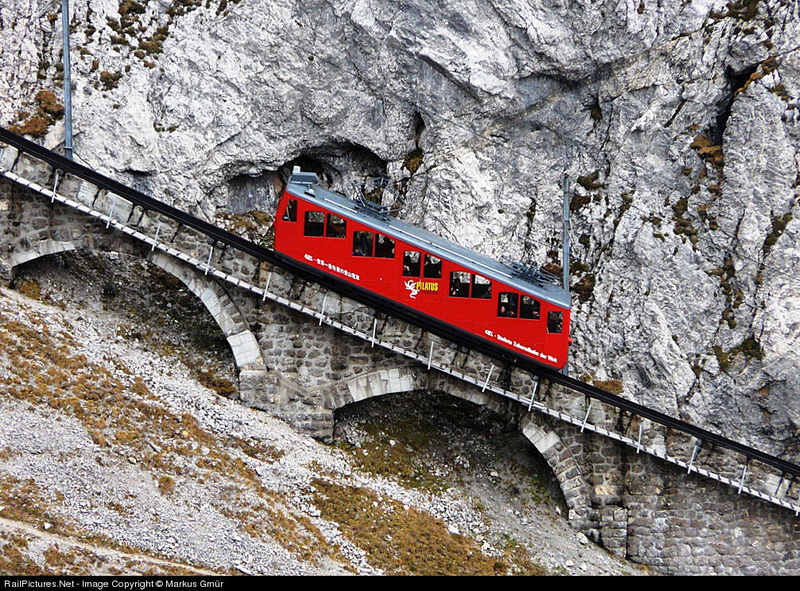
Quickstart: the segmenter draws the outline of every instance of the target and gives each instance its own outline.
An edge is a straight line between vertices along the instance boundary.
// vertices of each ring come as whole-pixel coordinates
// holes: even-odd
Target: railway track
[[[58,201],[146,244],[153,250],[158,249],[215,278],[297,311],[346,333],[414,360],[429,369],[440,371],[480,389],[514,400],[528,409],[612,439],[685,469],[734,487],[738,493],[745,493],[791,510],[800,516],[800,466],[794,463],[673,417],[521,358],[510,357],[507,351],[493,348],[487,343],[453,331],[449,327],[411,314],[405,309],[283,257],[279,254],[142,193],[5,130],[0,129],[0,164],[0,174],[52,201]],[[434,356],[434,340],[427,351],[400,345],[378,332],[377,314],[399,319],[486,358],[484,370],[468,372]],[[278,271],[288,273],[337,296],[355,300],[376,310],[372,323],[349,322],[326,310],[327,294],[317,307],[291,296],[291,290],[279,290]],[[557,408],[537,395],[539,387],[516,389],[510,385],[509,371],[527,372],[535,376],[536,384],[543,380],[559,385],[567,394],[584,398],[584,416]],[[216,248],[267,263],[276,270],[262,279],[243,276],[212,266],[212,254]],[[184,251],[173,242],[180,231],[191,231],[205,238],[210,250],[207,257]],[[19,163],[22,156],[48,169],[48,186],[27,177]],[[593,404],[604,409],[603,415],[613,415],[616,420],[596,422],[591,420]],[[160,234],[162,223],[171,224],[174,240],[165,240],[166,231]],[[145,219],[159,223],[142,224]]]

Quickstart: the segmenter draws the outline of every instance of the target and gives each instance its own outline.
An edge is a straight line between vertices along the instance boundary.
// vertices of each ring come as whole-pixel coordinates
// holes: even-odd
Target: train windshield
[[[548,312],[547,325],[547,332],[554,334],[561,333],[563,328],[563,313],[561,312],[552,311]]]
[[[297,220],[297,200],[292,199],[288,201],[288,202],[282,218],[283,221],[287,221],[294,222]]]

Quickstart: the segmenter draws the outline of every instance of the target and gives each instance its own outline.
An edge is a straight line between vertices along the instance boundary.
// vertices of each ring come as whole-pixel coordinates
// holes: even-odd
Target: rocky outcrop
[[[791,402],[799,388],[800,303],[797,212],[800,151],[800,8],[787,0],[701,0],[659,6],[642,0],[559,3],[497,0],[438,3],[349,0],[194,0],[74,0],[71,13],[76,155],[87,164],[212,219],[221,213],[270,208],[287,170],[295,163],[319,171],[333,187],[347,192],[366,175],[387,174],[399,190],[394,194],[403,217],[484,253],[546,264],[559,262],[562,178],[571,178],[574,309],[573,373],[587,379],[620,382],[624,395],[774,453],[789,453],[797,462],[798,405]],[[3,46],[15,48],[0,55],[0,120],[36,134],[35,116],[51,126],[42,141],[55,147],[64,135],[58,112],[37,94],[50,89],[59,98],[60,20],[48,3],[31,0],[1,7]]]

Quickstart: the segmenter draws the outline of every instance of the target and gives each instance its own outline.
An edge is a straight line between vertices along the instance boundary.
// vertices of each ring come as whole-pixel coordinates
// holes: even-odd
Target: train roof
[[[569,291],[547,280],[544,276],[524,271],[475,252],[439,236],[381,212],[370,204],[357,202],[347,197],[322,187],[316,174],[309,172],[301,172],[296,169],[289,179],[287,191],[292,194],[307,201],[315,203],[345,218],[354,220],[387,235],[413,245],[425,251],[473,270],[485,276],[502,282],[517,289],[566,308],[571,308],[571,299]]]

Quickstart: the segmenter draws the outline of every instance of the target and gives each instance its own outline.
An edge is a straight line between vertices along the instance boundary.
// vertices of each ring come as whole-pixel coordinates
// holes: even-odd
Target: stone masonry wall
[[[563,443],[570,447],[589,486],[591,510],[585,519],[572,523],[615,554],[651,567],[654,572],[666,574],[721,575],[753,574],[762,575],[800,574],[800,521],[794,513],[750,496],[737,494],[736,489],[687,471],[657,458],[591,433],[583,432],[570,425],[552,425]]]
[[[628,537],[627,554],[630,559],[649,565],[657,572],[673,574],[724,574],[797,575],[800,571],[800,532],[798,518],[791,512],[746,495],[739,495],[734,488],[721,486],[695,474],[691,474],[646,455],[632,456],[630,450],[620,450],[625,479],[625,489],[622,502],[628,512]]]

